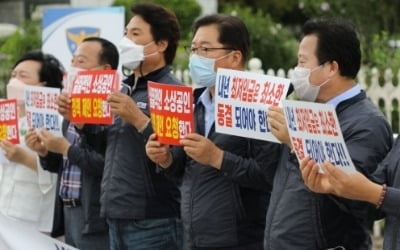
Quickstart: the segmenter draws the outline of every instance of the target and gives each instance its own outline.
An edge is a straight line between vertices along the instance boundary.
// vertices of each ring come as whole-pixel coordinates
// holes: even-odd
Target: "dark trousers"
[[[82,234],[82,229],[83,231],[85,221],[84,216],[83,209],[80,205],[76,207],[64,207],[64,212],[65,234],[65,239],[66,243],[81,250],[109,250],[109,241],[108,232],[106,231],[98,233]]]
[[[106,219],[109,225],[110,241],[111,250],[182,250],[182,226],[180,221],[175,218],[165,218],[163,219],[146,219],[142,220],[128,219]]]

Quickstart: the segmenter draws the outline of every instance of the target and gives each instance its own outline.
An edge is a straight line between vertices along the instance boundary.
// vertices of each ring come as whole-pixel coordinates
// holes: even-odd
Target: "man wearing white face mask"
[[[293,74],[292,81],[296,95],[300,100],[329,104],[335,107],[345,142],[356,169],[369,177],[375,169],[378,163],[385,157],[392,145],[392,132],[389,125],[382,114],[367,98],[365,93],[355,81],[361,62],[360,43],[353,26],[346,22],[333,19],[319,19],[308,21],[303,27],[303,38],[299,46],[298,55],[298,64]],[[293,153],[282,108],[274,107],[268,110],[268,120],[272,133],[287,146],[284,150],[274,179],[270,205],[267,215],[265,238],[265,245],[267,250],[280,249],[316,250],[323,249],[371,249],[371,244],[370,236],[373,219],[371,212],[376,208],[366,203],[339,198],[333,195],[316,194],[309,191],[302,180],[299,164],[296,157]]]
[[[198,19],[194,25],[194,35],[191,46],[186,47],[190,55],[189,68],[193,80],[202,87],[194,91],[196,133],[189,134],[181,141],[182,147],[170,147],[166,145],[161,145],[153,133],[146,146],[146,152],[151,159],[165,169],[165,174],[182,179],[181,193],[182,197],[181,215],[184,227],[185,243],[188,249],[214,250],[219,249],[242,250],[263,250],[263,234],[265,226],[265,215],[269,200],[272,179],[277,165],[280,152],[280,144],[217,133],[214,124],[214,103],[216,72],[217,68],[226,68],[238,70],[243,70],[247,61],[249,50],[249,36],[247,28],[241,20],[233,16],[217,15],[211,15]]]
[[[154,81],[167,84],[181,84],[171,73],[171,65],[176,53],[179,37],[179,25],[175,14],[159,6],[151,4],[137,4],[132,7],[133,16],[126,27],[125,36],[119,44],[120,56],[120,61],[123,66],[133,70],[133,74],[124,80],[121,92],[111,93],[108,98],[114,118],[114,124],[103,130],[96,130],[97,126],[85,125],[82,131],[86,134],[94,134],[98,138],[105,138],[107,145],[105,152],[105,165],[101,189],[101,213],[107,220],[109,226],[110,244],[110,249],[143,249],[154,250],[163,249],[174,250],[181,249],[181,224],[179,220],[179,205],[180,197],[178,187],[155,167],[157,166],[145,156],[144,145],[149,135],[153,132],[150,119],[147,90],[147,81]]]
[[[53,222],[54,200],[56,188],[56,175],[50,173],[38,167],[38,160],[36,155],[26,147],[25,135],[27,131],[24,103],[24,90],[26,86],[41,86],[61,88],[62,76],[62,67],[58,60],[52,56],[38,51],[32,51],[23,55],[14,65],[10,80],[7,86],[7,99],[16,98],[18,102],[19,129],[20,145],[15,145],[5,140],[0,140],[0,154],[3,154],[8,161],[4,161],[0,162],[0,212],[10,218],[25,222],[28,225],[42,232],[51,233]]]

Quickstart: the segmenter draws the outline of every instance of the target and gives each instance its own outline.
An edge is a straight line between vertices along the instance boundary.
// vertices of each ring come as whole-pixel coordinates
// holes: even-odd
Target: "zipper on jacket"
[[[193,171],[192,180],[193,180],[190,193],[190,228],[190,237],[191,241],[190,244],[193,245],[194,243],[193,223],[193,212],[194,188],[196,180],[195,175],[196,168],[194,167],[192,167]],[[194,161],[191,159],[189,159],[189,161]]]
[[[105,196],[104,203],[105,207],[104,212],[105,210],[105,216],[108,217],[108,213],[109,208],[108,203],[109,205],[109,201],[108,199],[111,182],[109,181],[112,179],[114,167],[114,161],[110,161],[112,162],[112,166],[110,170],[109,180],[108,181],[108,185],[105,191]],[[112,145],[113,149],[112,153],[113,157],[115,155],[117,140],[119,136],[119,132],[122,126],[121,122],[118,127],[115,132],[116,132],[115,138]],[[106,135],[107,137],[109,136],[107,135]],[[109,132],[108,130],[107,133]],[[119,119],[121,119],[120,117]],[[108,140],[107,141],[108,143]],[[108,148],[108,145],[107,146]],[[106,151],[107,153],[107,150]]]
[[[394,233],[392,239],[392,248],[389,249],[396,249],[396,245],[397,245],[396,243],[399,226],[398,228],[399,225],[400,227],[399,223],[397,227],[394,228]]]

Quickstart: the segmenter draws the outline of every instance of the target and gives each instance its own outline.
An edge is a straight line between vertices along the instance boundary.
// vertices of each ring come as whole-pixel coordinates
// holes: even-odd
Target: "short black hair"
[[[316,55],[320,64],[327,62],[337,61],[339,67],[340,75],[353,79],[355,78],[360,68],[361,62],[361,55],[360,42],[354,25],[348,21],[336,18],[320,18],[307,21],[302,28],[302,32],[304,36],[311,35],[316,35],[318,39]]]
[[[250,44],[249,33],[247,28],[243,21],[237,17],[233,16],[218,14],[211,14],[197,19],[193,25],[193,29],[194,35],[198,29],[203,26],[213,25],[217,25],[219,32],[219,36],[218,41],[225,46],[241,51],[243,57],[242,62],[243,66],[247,62],[249,55],[249,48]]]
[[[21,56],[16,62],[13,67],[13,69],[19,64],[24,61],[31,60],[39,62],[41,66],[39,73],[39,82],[46,82],[45,86],[47,87],[62,88],[63,72],[64,70],[60,62],[52,55],[44,53],[38,50],[33,50],[35,51],[30,51]]]
[[[103,38],[97,37],[88,37],[83,40],[83,42],[97,42],[101,45],[102,49],[100,52],[99,57],[99,62],[101,65],[110,64],[112,69],[117,69],[118,67],[119,59],[119,55],[118,50],[114,44],[107,40]]]
[[[180,30],[178,21],[176,15],[171,11],[158,5],[149,3],[140,3],[132,6],[131,10],[133,15],[138,15],[142,17],[144,21],[148,23],[151,27],[150,31],[156,43],[162,40],[168,40],[168,46],[165,51],[164,58],[167,64],[172,64],[175,57],[178,44],[180,37]]]

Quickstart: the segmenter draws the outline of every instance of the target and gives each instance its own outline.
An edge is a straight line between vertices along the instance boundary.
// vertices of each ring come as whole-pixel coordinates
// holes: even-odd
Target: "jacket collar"
[[[160,79],[165,75],[171,71],[171,67],[168,65],[165,66],[152,72],[144,76],[142,76],[137,79],[137,83],[135,89],[147,89],[147,80],[156,81],[156,82]],[[123,82],[131,87],[135,86],[135,76],[136,75],[132,74],[127,78],[123,81]]]
[[[361,92],[355,96],[349,99],[343,101],[339,103],[336,107],[336,112],[339,113],[346,109],[348,107],[364,99],[366,99],[366,94],[364,90],[361,90]]]

